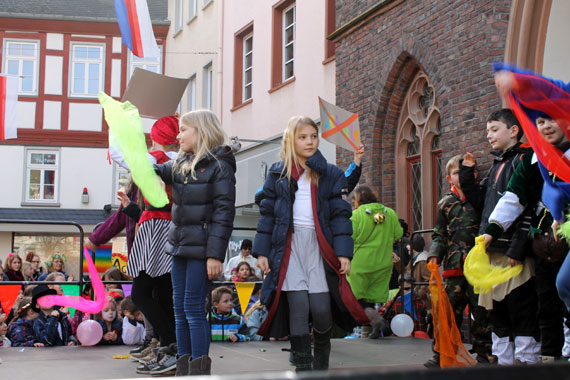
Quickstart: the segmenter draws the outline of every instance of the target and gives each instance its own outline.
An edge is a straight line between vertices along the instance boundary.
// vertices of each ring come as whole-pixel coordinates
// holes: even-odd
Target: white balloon
[[[399,314],[394,316],[390,323],[390,327],[392,331],[396,336],[401,337],[406,337],[410,336],[413,331],[414,325],[412,318],[406,314]]]

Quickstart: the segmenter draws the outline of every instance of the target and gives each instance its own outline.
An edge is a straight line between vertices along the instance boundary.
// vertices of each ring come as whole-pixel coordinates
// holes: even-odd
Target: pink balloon
[[[48,308],[54,306],[54,305],[71,307],[86,313],[95,314],[101,311],[105,307],[108,302],[108,300],[105,294],[105,289],[90,255],[88,250],[84,247],[84,253],[92,283],[95,295],[95,301],[87,300],[79,296],[69,296],[65,295],[61,296],[57,295],[49,295],[38,298],[37,302],[40,306]]]
[[[97,344],[101,340],[103,333],[102,327],[99,323],[94,320],[86,320],[79,324],[77,331],[77,337],[83,346],[92,346]]]

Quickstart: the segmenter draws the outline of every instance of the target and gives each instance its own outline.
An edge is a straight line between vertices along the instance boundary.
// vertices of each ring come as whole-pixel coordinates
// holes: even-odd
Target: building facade
[[[168,9],[171,26],[167,36],[165,75],[182,78],[191,78],[188,87],[180,103],[179,110],[180,114],[197,109],[210,109],[219,115],[221,111],[218,100],[219,86],[221,82],[219,66],[219,56],[221,52],[219,48],[219,30],[221,26],[219,13],[220,1],[212,0],[168,0]]]
[[[166,0],[152,0],[148,2],[154,30],[162,55],[154,59],[141,59],[133,55],[122,43],[112,0],[100,1],[53,1],[48,4],[30,0],[0,2],[0,57],[2,73],[19,77],[18,111],[18,138],[0,142],[0,159],[3,163],[5,183],[0,189],[0,220],[28,220],[76,221],[88,233],[117,206],[116,192],[127,176],[107,159],[108,129],[97,97],[100,90],[118,99],[124,92],[131,74],[138,67],[162,73],[164,69],[164,46],[169,27]],[[0,260],[13,251],[24,255],[29,250],[37,250],[40,255],[53,253],[42,248],[40,241],[56,240],[64,234],[70,234],[77,243],[77,229],[73,227],[2,223],[0,227]],[[148,133],[152,121],[145,121],[145,128]]]
[[[242,139],[242,149],[236,155],[238,163],[238,191],[237,196],[238,216],[241,208],[255,216],[255,211],[251,210],[256,190],[262,186],[268,167],[278,159],[281,136],[291,116],[303,115],[319,121],[318,96],[334,103],[335,85],[334,45],[325,38],[334,30],[334,1],[299,1],[285,0],[277,1],[251,0],[245,8],[241,2],[222,1],[223,39],[221,102],[223,106],[221,111],[222,123],[228,134]],[[321,139],[321,149],[329,161],[335,162],[335,146]],[[259,140],[263,142],[249,142],[245,140]]]

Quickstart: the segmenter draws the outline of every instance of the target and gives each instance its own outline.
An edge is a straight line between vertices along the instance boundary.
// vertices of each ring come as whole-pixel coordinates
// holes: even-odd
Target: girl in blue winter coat
[[[164,182],[172,185],[173,192],[172,223],[169,231],[166,252],[173,257],[172,264],[172,277],[178,358],[176,368],[176,375],[203,375],[210,374],[211,360],[208,356],[210,339],[210,332],[204,305],[204,301],[209,293],[211,281],[221,274],[228,242],[232,232],[235,213],[235,177],[236,163],[231,149],[224,145],[225,135],[215,114],[208,110],[197,110],[185,114],[180,118],[178,139],[180,143],[180,151],[177,160],[154,166]]]
[[[260,200],[260,217],[253,247],[253,254],[258,257],[257,265],[266,276],[262,287],[261,302],[269,308],[268,316],[257,334],[279,337],[289,335],[295,364],[297,371],[316,369],[327,370],[329,363],[331,331],[334,317],[337,324],[348,330],[355,326],[355,319],[362,325],[370,322],[352,293],[346,279],[353,253],[351,207],[342,197],[348,193],[346,178],[342,170],[326,161],[318,149],[319,141],[319,131],[313,120],[307,117],[295,116],[290,119],[282,139],[281,161],[271,166]],[[311,349],[311,337],[309,327],[309,314],[312,318],[314,337],[314,360]],[[284,326],[288,331],[276,331]],[[281,312],[288,309],[288,313]]]

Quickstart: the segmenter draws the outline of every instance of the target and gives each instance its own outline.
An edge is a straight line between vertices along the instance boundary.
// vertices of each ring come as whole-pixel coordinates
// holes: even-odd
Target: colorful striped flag
[[[0,141],[17,138],[17,113],[18,91],[19,77],[0,75]]]
[[[153,31],[151,20],[146,0],[116,0],[114,1],[117,20],[121,31],[123,43],[131,50],[133,54],[141,58],[150,58],[159,56],[159,51]]]

